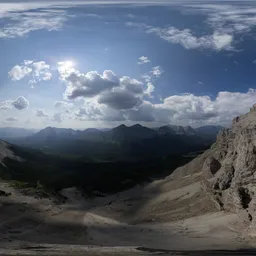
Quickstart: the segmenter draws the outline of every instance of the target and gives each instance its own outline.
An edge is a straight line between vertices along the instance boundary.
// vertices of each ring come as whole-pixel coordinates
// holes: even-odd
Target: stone
[[[0,196],[10,196],[11,194],[12,193],[8,193],[2,190],[0,190]]]
[[[228,189],[231,185],[232,180],[234,176],[234,169],[232,164],[228,164],[230,165],[225,165],[221,168],[216,176],[214,183],[214,188],[222,190]]]
[[[256,223],[256,138],[256,104],[254,104],[249,113],[233,118],[231,129],[223,129],[219,134],[213,148],[209,149],[205,154],[207,156],[201,168],[203,176],[202,188],[213,201],[218,209],[222,209],[240,214],[241,214],[241,220],[245,226],[250,225],[251,230],[253,226],[256,230],[256,224],[250,224],[251,223]],[[204,159],[204,155],[202,155],[200,159]]]
[[[214,158],[215,157],[209,156],[211,157],[208,157],[204,163],[202,171],[206,179],[210,178],[214,177],[214,176],[221,167],[221,165],[219,161]]]

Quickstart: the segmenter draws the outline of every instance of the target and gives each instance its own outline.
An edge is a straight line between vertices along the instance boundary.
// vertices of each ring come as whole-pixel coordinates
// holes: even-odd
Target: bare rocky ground
[[[70,199],[64,204],[57,204],[49,199],[37,199],[31,196],[25,196],[1,180],[0,185],[0,190],[5,192],[0,197],[0,255],[206,255],[255,255],[253,241],[241,236],[236,224],[236,214],[217,210],[201,188],[200,183],[201,172],[176,178],[172,175],[163,180],[158,180],[144,187],[140,186],[134,188],[112,196],[99,197],[92,199],[84,199],[75,188],[65,189],[62,193]]]

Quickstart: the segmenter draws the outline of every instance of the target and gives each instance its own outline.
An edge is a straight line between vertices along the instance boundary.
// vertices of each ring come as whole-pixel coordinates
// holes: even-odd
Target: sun
[[[65,61],[64,64],[65,69],[66,68],[70,68],[74,66],[74,65],[73,61],[67,60],[69,61]]]
[[[75,66],[75,63],[73,61],[69,60],[66,61],[58,62],[58,64],[62,69],[67,70]]]

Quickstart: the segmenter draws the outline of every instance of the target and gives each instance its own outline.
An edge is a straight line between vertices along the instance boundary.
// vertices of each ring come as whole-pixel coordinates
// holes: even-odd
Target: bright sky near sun
[[[235,116],[245,113],[256,101],[255,81],[256,57],[255,53],[256,27],[256,3],[244,1],[143,1],[29,1],[0,1],[0,127],[8,126],[32,128],[43,128],[48,126],[78,128],[97,127],[95,128],[112,127],[123,123],[130,125],[137,123],[148,126],[155,126],[167,124],[199,126],[209,124],[228,125]]]

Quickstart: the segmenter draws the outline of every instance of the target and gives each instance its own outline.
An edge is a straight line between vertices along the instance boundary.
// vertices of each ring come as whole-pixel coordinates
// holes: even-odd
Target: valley
[[[219,133],[217,140],[210,148],[196,153],[184,150],[187,154],[180,153],[165,155],[153,159],[147,158],[139,160],[122,161],[118,160],[106,162],[87,158],[80,155],[67,156],[47,153],[42,150],[19,146],[2,141],[0,145],[1,177],[0,185],[1,219],[0,227],[1,233],[1,246],[0,253],[7,255],[13,255],[18,251],[20,255],[62,255],[72,251],[73,255],[178,255],[237,255],[253,255],[254,241],[241,231],[241,224],[240,215],[234,212],[224,211],[218,207],[208,188],[205,190],[205,165],[211,155],[221,151],[222,144],[221,139],[225,130]],[[132,136],[138,140],[139,136]]]

